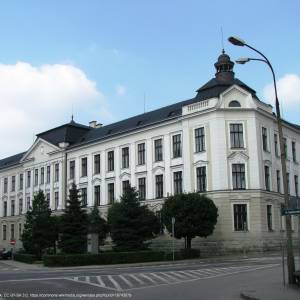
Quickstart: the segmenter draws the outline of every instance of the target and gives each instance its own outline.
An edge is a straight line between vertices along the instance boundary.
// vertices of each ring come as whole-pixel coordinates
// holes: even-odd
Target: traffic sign
[[[11,239],[13,240],[10,240],[10,245],[15,245],[16,244],[16,240],[15,239]]]

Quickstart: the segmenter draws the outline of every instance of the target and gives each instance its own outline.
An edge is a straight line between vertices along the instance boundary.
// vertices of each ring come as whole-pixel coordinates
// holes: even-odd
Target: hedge
[[[31,264],[38,259],[34,256],[34,255],[22,253],[18,253],[14,254],[14,260],[22,262]]]
[[[43,255],[43,262],[45,266],[54,267],[78,266],[89,265],[101,265],[116,264],[131,263],[148,262],[159,261],[172,260],[173,258],[172,253],[168,253],[155,251],[139,251],[137,252],[106,252],[99,254],[69,254],[47,255]],[[175,259],[177,260],[193,258],[196,258],[200,256],[200,251],[193,249],[184,249],[179,252],[175,252]]]

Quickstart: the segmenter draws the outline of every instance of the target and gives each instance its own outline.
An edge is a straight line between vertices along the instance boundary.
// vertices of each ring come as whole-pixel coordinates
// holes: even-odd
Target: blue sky
[[[273,64],[278,80],[281,80],[284,118],[299,124],[300,100],[300,31],[299,20],[300,2],[296,0],[278,1],[181,1],[173,0],[157,1],[116,0],[104,1],[100,0],[20,1],[1,1],[0,12],[0,103],[4,106],[0,131],[0,138],[7,140],[8,145],[0,149],[0,157],[26,150],[32,143],[34,134],[69,121],[73,106],[76,121],[86,123],[93,119],[105,124],[132,116],[144,112],[144,96],[145,94],[147,111],[192,97],[197,89],[214,76],[215,71],[213,66],[222,48],[220,28],[223,27],[225,51],[233,58],[256,55],[245,48],[232,46],[227,41],[227,37],[231,35],[239,36],[265,53]],[[236,76],[256,90],[262,100],[267,101],[268,91],[264,91],[265,87],[272,82],[271,73],[264,64],[252,62],[243,66],[235,66]]]

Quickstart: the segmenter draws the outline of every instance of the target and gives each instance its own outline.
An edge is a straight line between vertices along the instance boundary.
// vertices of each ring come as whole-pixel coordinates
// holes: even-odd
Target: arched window
[[[234,100],[229,103],[229,107],[241,107],[240,103],[236,100]]]

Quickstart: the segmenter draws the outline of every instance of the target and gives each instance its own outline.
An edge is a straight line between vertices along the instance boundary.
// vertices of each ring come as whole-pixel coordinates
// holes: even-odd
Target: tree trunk
[[[191,249],[191,242],[192,238],[188,236],[186,238],[186,249]]]

